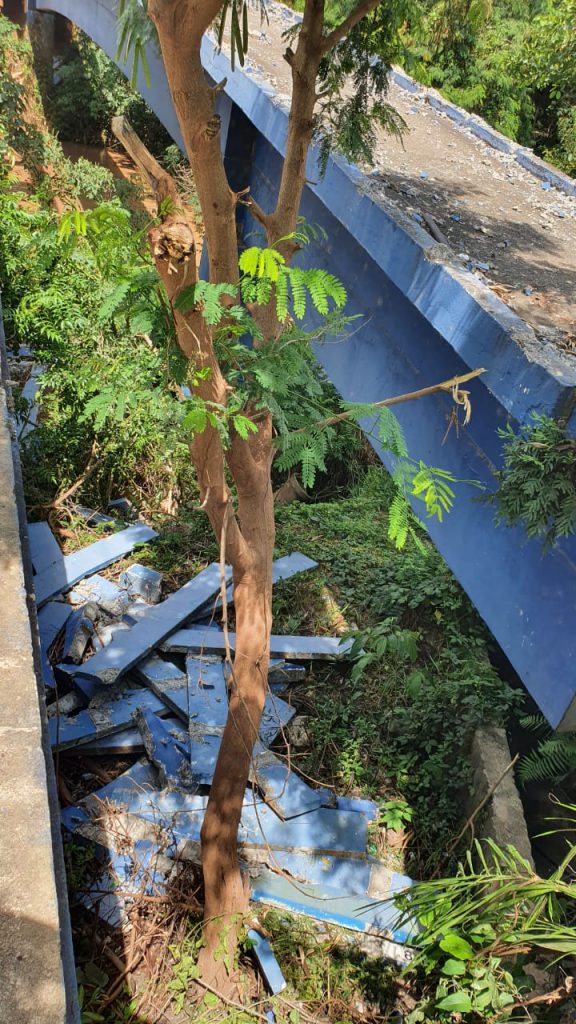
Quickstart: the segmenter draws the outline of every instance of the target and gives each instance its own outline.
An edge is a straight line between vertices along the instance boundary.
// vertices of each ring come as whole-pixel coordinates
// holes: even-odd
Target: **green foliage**
[[[503,444],[503,468],[496,473],[499,483],[498,490],[488,499],[497,505],[496,520],[511,526],[521,524],[529,537],[542,537],[544,551],[548,550],[558,538],[572,535],[576,529],[576,444],[556,421],[539,414],[534,414],[531,423],[515,431],[510,424],[499,431]]]
[[[395,486],[382,467],[372,467],[355,493],[340,502],[291,505],[276,510],[278,544],[280,551],[303,547],[321,566],[309,580],[294,580],[275,589],[274,627],[283,632],[334,632],[334,623],[326,615],[322,586],[327,583],[344,615],[358,622],[354,645],[358,658],[349,677],[335,683],[334,670],[315,669],[314,679],[302,696],[304,709],[315,709],[308,722],[312,742],[301,767],[309,775],[326,783],[358,787],[380,801],[404,800],[413,812],[411,824],[411,875],[428,877],[462,823],[462,806],[472,783],[468,749],[474,730],[489,723],[508,725],[521,698],[502,681],[486,656],[487,633],[467,598],[438,553],[421,539],[413,518],[404,550],[400,553],[387,538],[387,519]]]
[[[159,155],[171,141],[169,135],[138,93],[130,84],[114,62],[87,36],[78,31],[72,43],[62,56],[58,67],[57,82],[48,93],[48,112],[52,125],[60,138],[77,143],[100,145],[112,142],[111,119],[117,115],[125,115],[139,136],[154,153]]]
[[[576,771],[576,734],[555,734],[541,714],[536,715],[524,717],[519,721],[522,727],[538,734],[536,746],[521,758],[517,768],[517,775],[523,786],[533,782],[551,781],[555,783],[559,783]]]
[[[452,1021],[454,1013],[472,1014],[479,1020],[509,1019],[515,1007],[531,990],[534,981],[521,969],[539,951],[545,950],[559,961],[576,951],[576,930],[568,915],[572,895],[570,883],[564,880],[566,870],[576,855],[576,848],[572,845],[562,864],[546,880],[536,875],[532,866],[512,846],[500,847],[490,840],[480,843],[477,839],[454,877],[435,879],[430,882],[419,882],[396,898],[395,902],[400,911],[397,928],[418,920],[421,930],[412,936],[411,942],[416,954],[409,968],[410,973],[420,971],[427,980],[428,995],[406,1019],[412,1024],[429,1019]]]

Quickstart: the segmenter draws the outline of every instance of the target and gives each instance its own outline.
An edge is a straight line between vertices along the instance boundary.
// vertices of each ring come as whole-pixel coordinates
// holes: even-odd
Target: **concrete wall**
[[[317,350],[318,357],[345,398],[368,401],[414,389],[480,366],[488,368],[482,379],[470,385],[474,413],[469,429],[446,435],[452,404],[444,396],[397,408],[413,456],[452,471],[459,479],[479,479],[489,491],[494,488],[493,470],[502,459],[496,429],[507,421],[524,424],[534,410],[567,419],[570,433],[576,434],[575,366],[551,346],[543,346],[528,327],[484,285],[456,265],[450,252],[397,210],[375,204],[365,192],[362,172],[336,157],[330,160],[325,177],[320,176],[314,152],[310,154],[302,214],[325,228],[328,238],[308,248],[304,259],[312,265],[326,267],[340,276],[349,294],[348,312],[362,314],[362,325],[349,340],[335,339]],[[442,524],[426,523],[433,539],[552,726],[576,728],[576,677],[573,667],[572,626],[576,609],[576,541],[563,542],[544,558],[539,543],[527,541],[521,529],[495,528],[492,508],[478,502],[478,491],[459,487],[455,511]],[[225,141],[227,166],[234,186],[243,187],[249,182],[258,201],[267,209],[273,202],[287,130],[287,112],[271,87],[254,73],[232,68],[209,39],[204,39],[202,54],[207,72],[215,82],[227,78],[226,94],[232,105]],[[114,57],[117,44],[113,0],[34,0],[37,10],[55,10],[72,19]],[[141,91],[175,139],[180,139],[163,69],[156,54],[150,53],[153,91],[140,82]]]
[[[20,472],[11,405],[0,310],[0,592],[0,1020],[6,1024],[74,1024],[79,1018],[72,947],[53,764],[45,729],[45,709],[39,687],[39,657]]]

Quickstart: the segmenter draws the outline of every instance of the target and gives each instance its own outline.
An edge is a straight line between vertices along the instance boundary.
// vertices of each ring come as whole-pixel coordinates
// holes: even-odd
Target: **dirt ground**
[[[426,229],[425,217],[432,217],[463,266],[487,283],[500,298],[541,335],[576,357],[576,199],[544,184],[515,163],[513,155],[502,154],[430,106],[423,96],[414,95],[391,83],[388,100],[400,111],[407,125],[402,141],[379,131],[374,164],[361,168],[368,174],[366,189],[376,201],[381,196],[412,216]],[[290,69],[282,57],[286,45],[281,36],[289,22],[281,13],[280,5],[269,5],[270,22],[261,24],[258,13],[251,14],[249,63],[259,65],[278,93],[288,98],[291,90]]]

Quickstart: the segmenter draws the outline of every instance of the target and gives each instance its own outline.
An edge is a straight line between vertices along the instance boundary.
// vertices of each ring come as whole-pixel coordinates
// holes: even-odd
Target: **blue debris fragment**
[[[103,610],[114,618],[120,618],[128,609],[130,602],[128,595],[115,583],[98,574],[96,574],[78,583],[73,593],[75,602],[82,601],[90,601],[95,603]]]
[[[215,595],[220,589],[220,568],[218,563],[214,563],[158,605],[150,607],[149,612],[129,631],[115,637],[112,644],[81,665],[81,673],[84,677],[96,680],[106,685],[112,684],[135,664],[143,659],[186,619],[192,615],[211,595]],[[139,527],[130,527],[133,531]],[[231,570],[226,570],[228,577]]]
[[[142,597],[145,601],[155,604],[161,600],[162,574],[157,571],[136,563],[122,573],[119,579],[119,585],[126,590],[130,597]]]
[[[72,587],[83,578],[100,570],[129,553],[138,544],[145,543],[154,539],[158,536],[156,532],[145,524],[139,523],[126,529],[102,539],[70,555],[65,556],[35,576],[34,585],[37,607],[39,608],[52,597]]]
[[[158,769],[161,787],[169,789],[181,789],[185,791],[195,791],[197,787],[193,780],[190,764],[187,734],[179,727],[162,721],[151,710],[139,709],[135,713],[134,717],[141,734],[148,757]]]
[[[347,657],[351,649],[353,641],[344,641],[339,637],[313,637],[272,635],[270,639],[270,655],[274,658],[285,657],[294,661],[323,660],[334,660]],[[215,627],[194,626],[184,629],[177,630],[160,643],[161,650],[172,652],[214,654],[223,654],[225,650],[224,633]],[[228,638],[231,649],[234,650],[237,636],[231,631]]]
[[[63,556],[61,549],[47,522],[27,523],[27,528],[31,559],[34,571],[37,574],[47,569],[52,565],[61,560]]]
[[[72,612],[72,607],[62,602],[52,601],[44,605],[38,613],[38,622],[43,681],[46,688],[54,689],[56,685],[54,674],[49,658],[50,649],[60,634]]]
[[[287,984],[271,946],[267,939],[258,931],[254,929],[249,929],[247,933],[248,937],[251,942],[251,949],[258,963],[269,990],[273,994],[278,994],[284,990]]]
[[[96,605],[89,603],[75,610],[68,619],[65,628],[62,658],[63,662],[80,663],[88,645],[95,633],[95,623],[98,618],[98,609]]]

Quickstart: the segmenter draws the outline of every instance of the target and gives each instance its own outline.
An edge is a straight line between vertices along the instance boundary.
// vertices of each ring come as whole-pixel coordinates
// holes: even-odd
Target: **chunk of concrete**
[[[136,563],[120,575],[119,582],[120,587],[124,588],[130,597],[140,597],[149,603],[156,604],[161,600],[162,574],[152,569]]]
[[[480,802],[495,788],[486,806],[475,823],[476,833],[479,837],[491,838],[499,845],[513,845],[524,858],[533,864],[532,852],[522,805],[514,778],[513,770],[505,771],[512,760],[505,730],[497,727],[485,727],[474,732],[471,750],[471,758],[474,775],[474,789],[468,813],[473,812]]]

